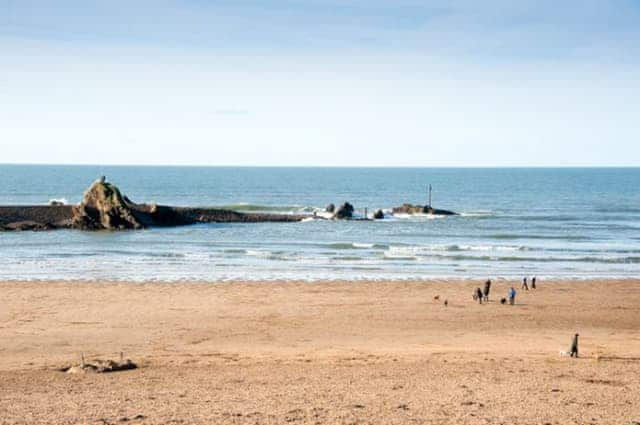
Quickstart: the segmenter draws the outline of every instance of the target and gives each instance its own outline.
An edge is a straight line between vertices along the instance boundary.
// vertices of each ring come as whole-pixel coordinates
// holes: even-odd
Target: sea
[[[636,278],[640,276],[640,168],[319,168],[0,165],[0,205],[44,205],[54,199],[77,204],[92,181],[103,175],[133,201],[180,206],[215,206],[243,211],[309,215],[309,219],[292,223],[213,223],[171,228],[153,228],[139,231],[91,232],[68,230],[33,232],[0,232],[0,280],[236,281],[241,280],[399,280],[452,278],[493,279],[525,277],[582,279],[601,278]],[[312,219],[331,203],[338,205],[348,201],[354,205],[359,218],[382,208],[386,219],[371,221],[343,221]],[[404,203],[426,204],[429,185],[432,185],[432,207],[456,211],[458,216],[392,216],[391,209]]]

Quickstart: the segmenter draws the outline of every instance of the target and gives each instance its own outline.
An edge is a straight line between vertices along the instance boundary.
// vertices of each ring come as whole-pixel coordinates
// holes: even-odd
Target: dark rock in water
[[[334,213],[335,211],[335,205],[332,203],[330,203],[330,204],[326,206],[325,211],[329,213]]]
[[[111,184],[101,180],[94,183],[85,194],[82,202],[73,208],[72,227],[85,230],[112,230],[141,229],[145,227],[141,221],[136,217],[135,211],[136,205],[132,203],[125,197],[123,197],[118,188]]]
[[[384,219],[384,212],[380,209],[376,211],[373,216],[374,219]]]
[[[431,207],[425,207],[424,209],[424,213],[428,214],[437,215],[458,215],[458,214],[452,211],[440,209],[436,209]]]
[[[399,207],[397,207],[392,209],[393,214],[422,214],[424,210],[424,206],[409,204],[410,203],[406,203]]]
[[[341,206],[339,207],[334,216],[334,218],[341,219],[349,219],[353,217],[354,207],[350,203],[346,202]]]
[[[438,209],[433,208],[429,206],[425,206],[415,205],[406,203],[401,206],[392,209],[394,214],[420,214],[443,215],[457,215],[457,213],[451,211]]]

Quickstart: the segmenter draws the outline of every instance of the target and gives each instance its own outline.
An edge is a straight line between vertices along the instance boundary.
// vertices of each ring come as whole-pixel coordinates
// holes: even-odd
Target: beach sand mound
[[[141,229],[145,227],[142,222],[138,219],[134,213],[136,206],[125,195],[124,197],[116,186],[101,180],[94,183],[85,194],[81,203],[73,208],[72,227],[84,230],[112,230]]]

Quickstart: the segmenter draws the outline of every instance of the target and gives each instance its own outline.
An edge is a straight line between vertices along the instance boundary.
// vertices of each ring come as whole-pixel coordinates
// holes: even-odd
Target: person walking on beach
[[[536,289],[536,277],[534,276],[531,281],[531,289]]]
[[[529,289],[527,282],[527,277],[525,277],[523,278],[522,289],[524,289],[528,291]]]
[[[476,296],[478,300],[479,304],[482,304],[483,298],[483,294],[482,290],[478,287],[476,290]]]
[[[489,297],[490,289],[492,283],[490,279],[489,279],[485,282],[484,289],[484,301],[488,302],[489,301]]]
[[[516,291],[514,287],[512,286],[509,291],[508,294],[509,301],[510,305],[514,305],[515,303]]]
[[[573,338],[570,350],[570,357],[574,357],[578,358],[578,339],[579,335],[580,334],[576,333]]]

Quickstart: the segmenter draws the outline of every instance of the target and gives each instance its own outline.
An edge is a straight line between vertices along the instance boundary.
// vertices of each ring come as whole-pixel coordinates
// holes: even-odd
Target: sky
[[[0,0],[0,163],[333,166],[640,166],[640,0],[484,0],[423,1],[413,0],[233,0],[227,1],[179,0]]]

